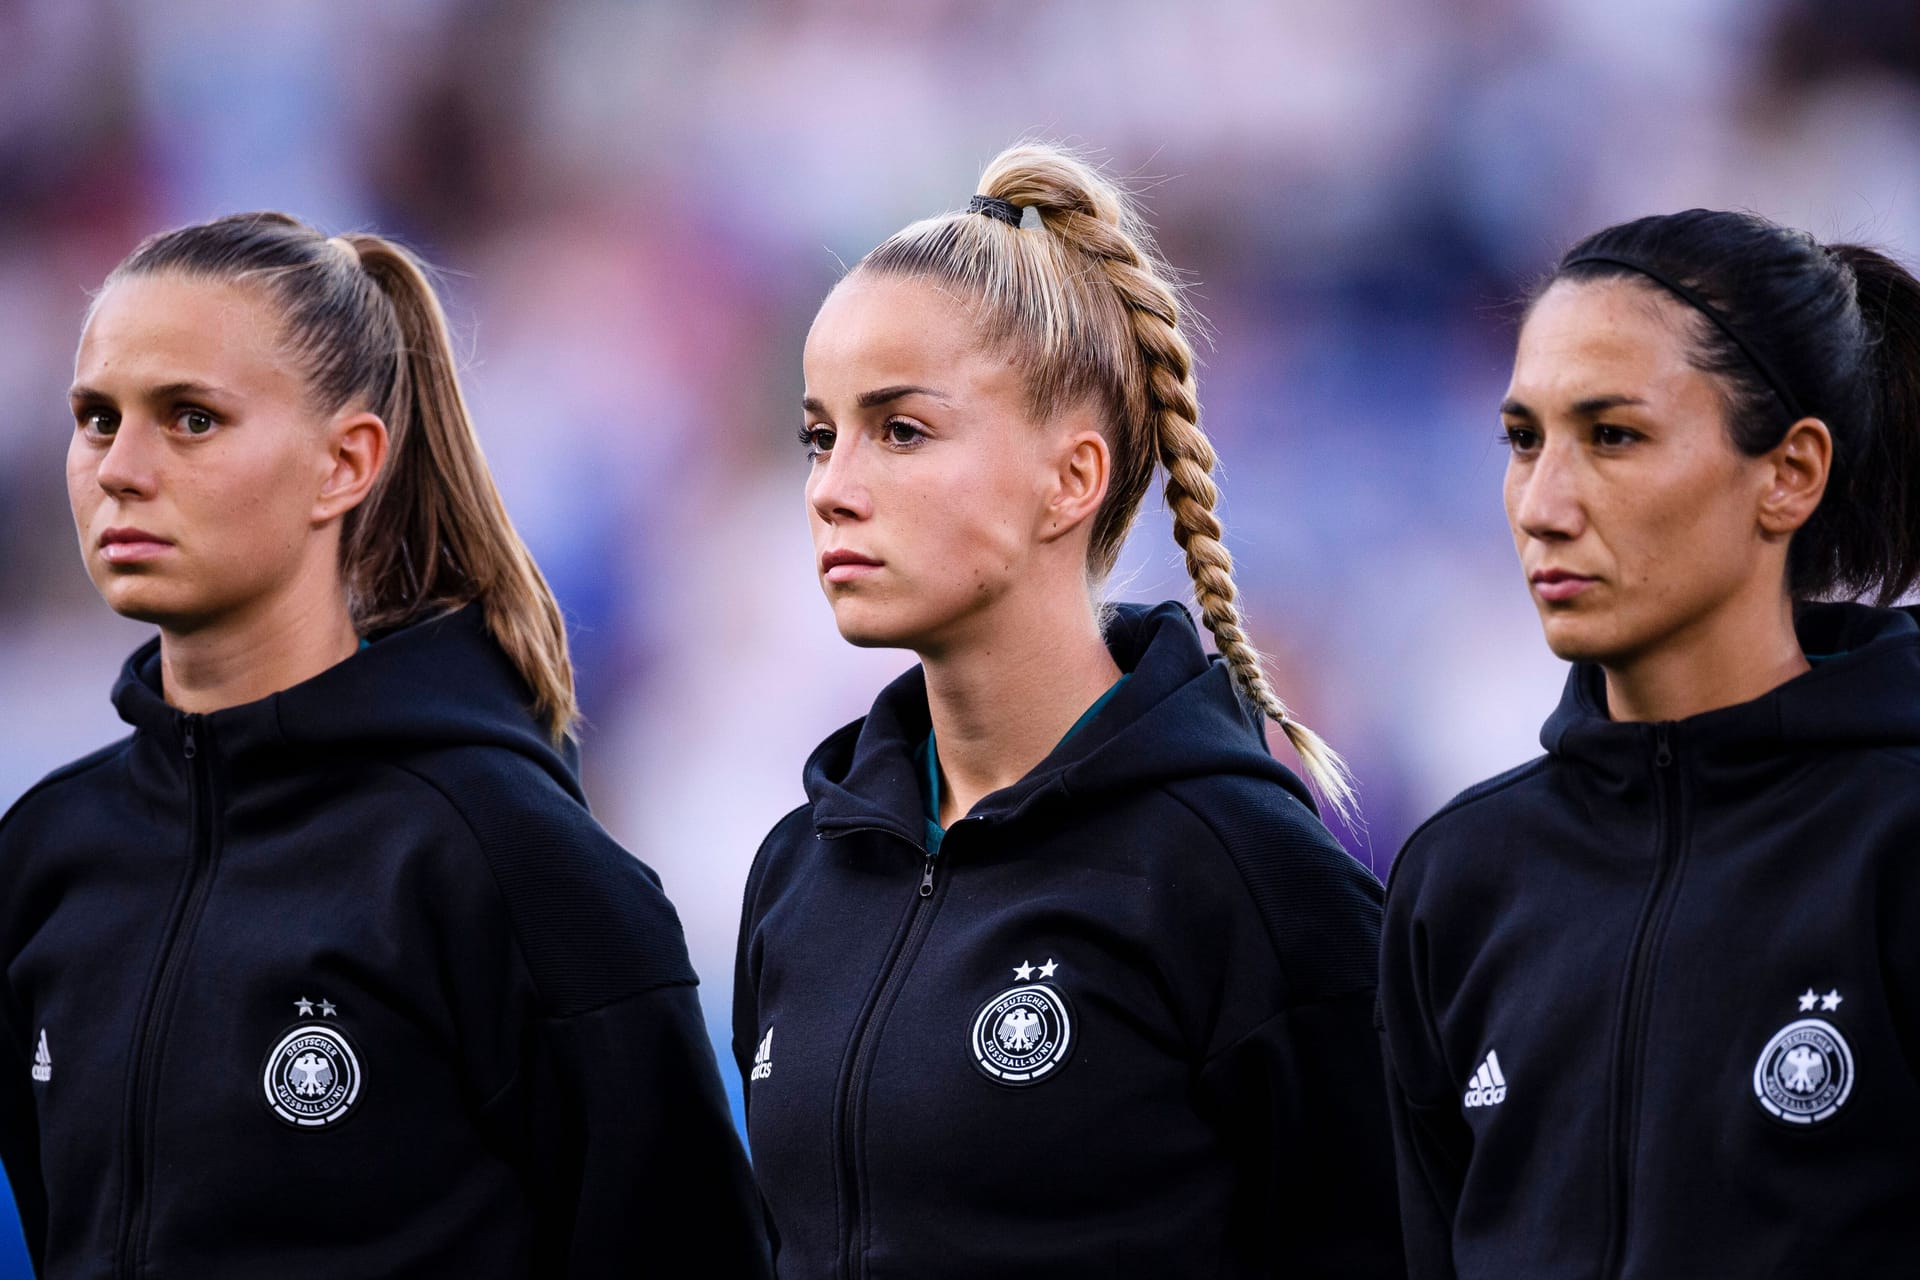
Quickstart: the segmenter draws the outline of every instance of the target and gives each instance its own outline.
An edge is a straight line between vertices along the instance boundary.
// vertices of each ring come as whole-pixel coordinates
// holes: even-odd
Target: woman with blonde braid
[[[748,1087],[749,1129],[781,1276],[1384,1276],[1400,1270],[1390,1145],[1371,1019],[1381,890],[1318,823],[1306,788],[1267,752],[1261,716],[1275,718],[1335,804],[1350,800],[1338,758],[1292,716],[1266,681],[1239,618],[1178,294],[1125,196],[1069,153],[1027,144],[993,161],[969,210],[910,225],[864,257],[823,303],[804,350],[807,502],[822,584],[846,640],[914,651],[921,663],[882,692],[868,716],[828,738],[805,767],[807,803],[779,822],[759,852],[746,891],[736,981],[734,1048]],[[1159,464],[1204,621],[1223,656],[1209,658],[1184,607],[1104,606],[1095,598]]]

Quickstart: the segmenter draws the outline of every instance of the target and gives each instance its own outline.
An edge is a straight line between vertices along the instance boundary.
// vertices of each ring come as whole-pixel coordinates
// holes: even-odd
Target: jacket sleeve
[[[1371,1020],[1373,992],[1365,990],[1280,1011],[1204,1064],[1201,1085],[1223,1117],[1222,1131],[1230,1135],[1247,1203],[1239,1208],[1248,1221],[1268,1223],[1264,1264],[1273,1276],[1399,1277],[1405,1273],[1400,1236],[1395,1227],[1392,1141],[1381,1100],[1379,1051]]]
[[[1400,1206],[1410,1280],[1454,1280],[1451,1246],[1452,1227],[1459,1199],[1466,1158],[1449,1126],[1451,1108],[1426,1107],[1412,1101],[1390,1069],[1387,1093],[1398,1168]]]
[[[756,1192],[724,1098],[694,986],[672,984],[586,1012],[545,1020],[539,1031],[529,1118],[534,1155],[534,1181],[541,1203],[535,1274],[574,1277],[682,1276],[759,1277],[770,1275]]]
[[[758,960],[754,937],[759,916],[758,901],[770,849],[786,834],[798,833],[810,827],[810,807],[803,805],[787,814],[769,833],[755,855],[743,894],[743,905],[736,946],[732,1010],[731,1049],[740,1077],[749,1116],[751,1112],[753,1084],[752,1066],[761,1033],[756,979]],[[772,1257],[777,1258],[780,1251],[780,1236],[763,1197],[758,1197],[762,1224]]]
[[[680,921],[654,873],[614,841],[581,806],[557,791],[505,775],[458,778],[459,806],[485,857],[507,939],[490,928],[459,944],[474,952],[457,971],[472,976],[492,964],[504,988],[469,977],[462,1021],[488,1050],[472,1055],[495,1063],[482,1105],[483,1123],[518,1165],[534,1210],[534,1275],[574,1277],[763,1277],[770,1274],[757,1194],[724,1095]]]
[[[26,1037],[26,1026],[10,990],[0,991],[0,1158],[16,1206],[25,1244],[36,1275],[43,1271],[48,1212],[41,1163],[37,1106],[30,1081],[33,1050]],[[15,815],[26,800],[24,796],[12,809],[0,814],[0,866],[15,867],[14,850],[8,847],[7,832]],[[6,954],[11,955],[11,939]]]
[[[37,1275],[43,1270],[47,1217],[47,1207],[40,1160],[39,1131],[35,1102],[29,1082],[31,1050],[23,1052],[17,1022],[10,1007],[0,1017],[0,1156],[16,1206],[25,1243]],[[10,1006],[11,1001],[0,1001],[0,1006]]]
[[[1389,896],[1382,945],[1382,967],[1377,1018],[1386,1073],[1387,1100],[1392,1120],[1402,1220],[1410,1276],[1415,1280],[1453,1280],[1452,1233],[1471,1149],[1471,1133],[1460,1116],[1431,1015],[1412,903],[1418,892],[1414,876],[1401,874],[1411,860],[1403,851]]]
[[[1202,1097],[1237,1165],[1236,1239],[1273,1276],[1400,1277],[1405,1271],[1397,1220],[1390,1126],[1384,1105],[1379,1045],[1372,1023],[1382,906],[1381,884],[1342,849],[1304,806],[1270,788],[1225,788],[1193,799],[1188,810],[1213,834],[1227,858],[1188,861],[1209,874],[1188,874],[1180,932],[1188,938],[1181,966],[1198,984],[1180,1000],[1189,1010],[1210,1011],[1195,1029],[1203,1046],[1198,1077]]]

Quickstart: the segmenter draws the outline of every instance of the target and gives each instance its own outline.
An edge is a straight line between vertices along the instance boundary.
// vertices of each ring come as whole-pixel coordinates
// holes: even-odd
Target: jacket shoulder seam
[[[1374,988],[1363,986],[1343,991],[1332,992],[1285,1003],[1273,1009],[1265,1016],[1232,1041],[1202,1059],[1201,1069],[1206,1070],[1215,1062],[1232,1052],[1256,1036],[1278,1019],[1301,1010],[1352,999],[1357,996],[1370,994]]]
[[[1202,824],[1213,838],[1216,845],[1231,866],[1242,890],[1251,898],[1253,891],[1239,860],[1234,854],[1232,843],[1210,818],[1174,788],[1163,784],[1155,789],[1173,801]],[[1259,910],[1256,902],[1254,911],[1261,916],[1262,933],[1266,936],[1276,964],[1280,966],[1284,975],[1288,967],[1272,925]],[[1323,998],[1338,998],[1317,992],[1313,997],[1290,1002],[1279,1010],[1312,1003]],[[1298,805],[1298,800],[1288,794],[1289,801]],[[1341,856],[1351,858],[1342,849]],[[1302,806],[1303,815],[1311,816]]]
[[[1480,802],[1494,797],[1544,772],[1552,760],[1552,756],[1543,754],[1533,760],[1470,787],[1459,793],[1418,826],[1405,840],[1389,871],[1387,886],[1389,893],[1401,867],[1406,863],[1408,854],[1425,833],[1443,820]]]
[[[743,921],[757,919],[757,899],[764,879],[765,869],[776,839],[787,826],[803,815],[812,813],[813,804],[809,801],[801,803],[777,820],[760,843],[750,864],[743,888]]]
[[[77,779],[122,757],[133,740],[129,735],[57,768],[30,786],[0,816],[0,832],[30,800],[63,784]]]
[[[422,783],[436,793],[459,818],[486,869],[522,969],[543,1004],[549,1004],[551,999],[541,983],[527,951],[520,924],[510,904],[507,893],[500,883],[488,843],[464,808],[446,788],[428,774],[406,763],[394,761],[391,766]],[[619,1000],[666,987],[694,984],[670,980],[637,987],[593,1007],[598,1008]],[[542,1016],[549,1020],[557,1020],[563,1016],[544,1010]],[[588,1009],[577,1012],[592,1012]]]

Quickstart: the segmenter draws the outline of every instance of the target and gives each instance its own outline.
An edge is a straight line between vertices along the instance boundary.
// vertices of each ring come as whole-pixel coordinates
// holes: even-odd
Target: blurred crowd
[[[90,288],[147,232],[241,208],[281,207],[332,231],[371,228],[404,238],[438,264],[469,355],[465,380],[507,502],[569,611],[584,696],[589,787],[602,821],[663,875],[687,925],[715,1033],[723,1035],[740,887],[760,836],[797,801],[803,757],[912,659],[841,644],[814,581],[801,493],[799,352],[813,309],[845,265],[905,221],[965,204],[983,162],[1025,133],[1083,144],[1134,183],[1213,331],[1200,382],[1206,421],[1224,457],[1225,518],[1251,617],[1283,693],[1355,766],[1367,825],[1342,837],[1381,874],[1410,828],[1461,786],[1528,757],[1564,672],[1541,645],[1500,512],[1496,410],[1526,286],[1578,234],[1641,213],[1698,205],[1751,208],[1818,233],[1920,250],[1920,15],[1909,0],[1070,0],[789,0],[721,5],[663,0],[0,0],[0,740],[0,807],[49,768],[120,733],[106,697],[119,662],[144,634],[100,605],[79,566],[62,483],[71,356]],[[1162,511],[1149,507],[1109,588],[1116,599],[1182,596],[1186,586]]]

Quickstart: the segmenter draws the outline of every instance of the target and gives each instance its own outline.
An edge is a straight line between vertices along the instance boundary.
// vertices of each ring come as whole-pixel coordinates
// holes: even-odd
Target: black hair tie
[[[1023,212],[1022,208],[1003,198],[981,195],[975,195],[968,206],[968,213],[979,213],[1017,228],[1021,225]]]
[[[1605,263],[1625,268],[1650,279],[1704,315],[1741,351],[1771,389],[1790,415],[1791,422],[1807,416],[1774,366],[1735,330],[1730,321],[1701,295],[1658,270],[1626,258],[1603,254],[1586,254],[1563,264],[1562,270],[1585,263]]]

